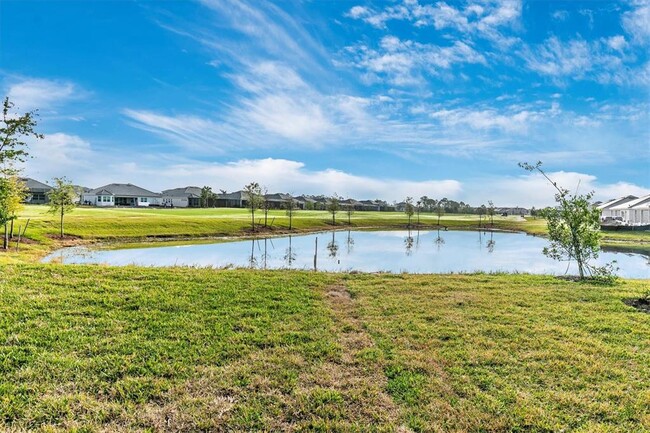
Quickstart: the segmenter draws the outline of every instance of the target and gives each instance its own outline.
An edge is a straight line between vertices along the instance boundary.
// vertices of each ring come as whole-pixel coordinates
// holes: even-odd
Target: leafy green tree
[[[202,208],[212,207],[210,205],[214,203],[216,196],[216,194],[211,190],[213,189],[209,186],[205,186],[201,188],[201,190],[200,203]]]
[[[341,210],[341,206],[340,202],[342,198],[335,193],[334,195],[329,198],[326,205],[326,209],[332,216],[332,224],[336,226],[335,218],[337,213]]]
[[[8,250],[8,229],[7,224],[14,221],[20,203],[24,198],[24,187],[17,177],[18,172],[13,165],[18,162],[24,162],[28,156],[26,140],[31,137],[38,139],[44,139],[43,135],[35,132],[37,112],[33,111],[20,115],[13,113],[14,104],[6,97],[2,104],[2,120],[0,124],[0,177],[2,181],[0,185],[0,223],[4,228],[3,248]]]
[[[22,207],[22,203],[26,196],[26,188],[24,184],[15,173],[11,174],[5,171],[5,176],[0,176],[0,224],[4,226],[3,249],[8,249],[9,245],[9,233],[8,224],[11,223],[13,228],[13,221],[17,218],[17,214]]]
[[[415,207],[413,203],[413,198],[408,196],[405,200],[404,213],[407,215],[408,219],[408,227],[411,227],[411,220],[413,215],[415,211]]]
[[[263,200],[261,186],[256,182],[252,182],[245,186],[243,190],[247,197],[247,207],[251,213],[251,217],[252,231],[255,231],[255,211],[260,208],[261,204]]]
[[[60,237],[64,238],[64,217],[66,213],[70,213],[74,210],[77,197],[74,186],[66,177],[52,179],[54,182],[52,189],[48,192],[49,204],[50,209],[49,209],[48,213],[60,216]]]
[[[26,149],[27,145],[25,140],[30,137],[43,140],[44,136],[34,131],[34,129],[37,125],[36,119],[37,115],[36,111],[28,112],[20,116],[16,116],[11,112],[14,106],[7,96],[3,101],[2,112],[2,122],[0,125],[0,170],[4,170],[11,167],[15,162],[24,162],[29,155]]]
[[[580,279],[584,279],[588,275],[607,278],[611,278],[613,274],[613,265],[598,267],[591,265],[590,261],[597,258],[599,254],[600,228],[600,210],[590,203],[593,196],[593,191],[586,194],[571,194],[569,190],[557,185],[541,168],[542,161],[532,165],[524,162],[518,165],[529,172],[540,172],[556,190],[555,199],[557,207],[550,207],[543,210],[543,215],[546,219],[550,246],[544,248],[543,253],[553,259],[563,261],[576,261]]]

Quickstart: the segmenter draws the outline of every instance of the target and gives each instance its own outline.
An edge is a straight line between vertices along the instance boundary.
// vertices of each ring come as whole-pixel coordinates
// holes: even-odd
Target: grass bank
[[[0,429],[55,431],[121,430],[126,431],[301,430],[324,431],[583,431],[642,432],[650,429],[650,316],[625,305],[621,299],[640,296],[648,288],[645,281],[624,281],[609,287],[578,284],[544,276],[512,275],[339,275],[303,272],[215,271],[203,269],[40,265],[0,266],[0,406]]]
[[[250,235],[250,214],[244,209],[195,209],[121,208],[108,209],[94,208],[79,208],[65,218],[65,231],[72,238],[63,243],[56,239],[59,229],[57,217],[47,214],[47,206],[25,206],[16,225],[16,229],[29,221],[29,226],[26,233],[27,239],[20,252],[0,253],[0,263],[17,263],[35,261],[55,248],[80,242],[107,241],[112,242],[132,242],[145,239],[192,239]],[[337,228],[405,228],[409,222],[403,213],[393,212],[355,212],[349,220],[342,212],[337,215]],[[606,232],[603,244],[621,249],[630,246],[636,251],[650,255],[650,232]],[[540,219],[494,216],[492,228],[499,230],[521,231],[537,235],[544,235],[546,231],[545,221]],[[324,211],[299,211],[293,219],[293,232],[302,232],[329,229],[333,228],[330,215]],[[479,229],[477,215],[445,215],[440,220],[441,225],[450,229]],[[277,234],[289,231],[289,219],[283,211],[270,211],[268,218],[269,229],[264,232]],[[437,227],[438,219],[434,214],[421,213],[420,224],[423,228]],[[257,221],[264,223],[259,211]],[[417,223],[417,217],[413,217],[413,224]]]

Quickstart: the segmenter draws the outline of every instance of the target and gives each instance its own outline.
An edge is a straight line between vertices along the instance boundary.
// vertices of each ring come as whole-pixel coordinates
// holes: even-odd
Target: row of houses
[[[193,186],[164,190],[161,194],[150,191],[132,184],[120,184],[114,183],[84,192],[81,197],[81,204],[102,207],[121,206],[144,207],[152,206],[169,207],[202,207],[202,188]],[[303,195],[295,197],[285,193],[276,193],[264,195],[265,205],[272,209],[280,209],[286,207],[287,202],[292,200],[297,208],[321,210],[326,209],[330,199],[326,197],[315,197]],[[249,197],[245,191],[240,190],[235,192],[215,194],[208,199],[210,207],[216,207],[243,208],[249,205]],[[385,211],[393,209],[386,202],[378,200],[370,200],[358,201],[353,199],[341,200],[341,205],[350,206],[359,211]]]
[[[601,221],[605,226],[610,225],[643,226],[650,225],[650,195],[639,197],[630,195],[598,204],[597,206],[601,211]]]

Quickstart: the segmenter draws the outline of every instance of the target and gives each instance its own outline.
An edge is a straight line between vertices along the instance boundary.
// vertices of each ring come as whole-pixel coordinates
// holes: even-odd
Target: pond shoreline
[[[350,272],[373,273],[379,272],[427,274],[466,273],[525,273],[558,275],[570,268],[565,264],[560,264],[541,254],[546,242],[543,237],[520,231],[486,228],[471,230],[446,230],[433,226],[382,230],[376,227],[365,228],[339,227],[334,230],[297,230],[290,233],[268,232],[249,233],[243,236],[199,237],[156,237],[134,242],[101,242],[75,243],[74,248],[64,248],[51,253],[42,261],[69,264],[106,264],[112,266],[132,265],[161,267],[174,266],[188,266],[222,268],[290,269],[316,270],[330,272]],[[634,252],[603,250],[602,257],[593,261],[600,266],[615,260],[620,267],[621,275],[627,278],[649,278],[647,256]]]

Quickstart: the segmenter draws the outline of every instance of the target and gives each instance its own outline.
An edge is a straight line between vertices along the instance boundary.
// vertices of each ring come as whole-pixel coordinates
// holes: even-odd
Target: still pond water
[[[110,265],[248,267],[263,269],[283,268],[300,269],[316,269],[324,271],[403,272],[415,273],[502,272],[520,272],[540,274],[565,274],[568,263],[554,261],[542,255],[542,249],[549,243],[545,239],[517,233],[458,231],[338,231],[312,234],[217,243],[110,250],[95,250],[84,248],[67,248],[52,253],[43,261],[59,261],[63,263],[98,263]],[[650,263],[648,257],[638,254],[602,252],[596,264],[600,265],[616,260],[620,277],[650,279]],[[570,265],[568,274],[576,274],[576,269]]]

